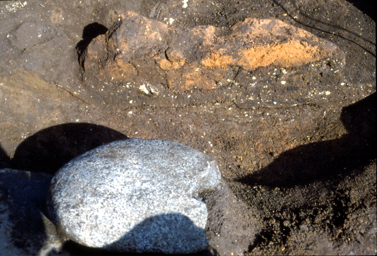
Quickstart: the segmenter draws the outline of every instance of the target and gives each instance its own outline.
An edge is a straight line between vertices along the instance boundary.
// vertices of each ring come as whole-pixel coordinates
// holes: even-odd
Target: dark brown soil
[[[207,153],[217,161],[226,185],[220,194],[203,196],[210,207],[229,210],[230,214],[222,216],[210,215],[208,233],[211,249],[198,255],[353,255],[373,255],[377,254],[376,194],[376,62],[374,2],[335,0],[289,0],[250,0],[188,1],[188,8],[182,8],[182,1],[57,1],[41,0],[10,10],[10,1],[0,1],[0,19],[4,25],[0,29],[0,98],[0,149],[0,168],[5,167],[52,173],[75,156],[104,143],[128,137],[168,139],[182,143]],[[82,63],[85,50],[95,37],[106,33],[120,14],[129,10],[166,23],[170,18],[174,19],[173,25],[185,28],[206,25],[229,28],[246,18],[276,18],[336,44],[345,54],[344,64],[326,59],[296,67],[283,68],[278,66],[260,67],[252,71],[238,70],[236,76],[226,86],[212,91],[197,89],[174,93],[163,81],[157,98],[128,89],[131,84],[106,84],[93,80],[85,82]],[[72,255],[109,255],[67,242],[63,251]],[[46,29],[48,38],[30,39],[35,30],[33,24]],[[150,74],[139,74],[138,79],[150,80]],[[254,95],[255,101],[246,100]],[[256,81],[256,87],[248,86]],[[148,65],[146,60],[139,65]],[[288,85],[282,86],[283,79]]]

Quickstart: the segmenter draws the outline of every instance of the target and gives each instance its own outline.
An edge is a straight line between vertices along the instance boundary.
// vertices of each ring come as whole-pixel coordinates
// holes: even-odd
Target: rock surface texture
[[[107,249],[112,251],[129,252],[191,253],[206,249],[208,245],[205,235],[205,228],[207,220],[207,209],[205,204],[198,199],[198,193],[215,188],[219,182],[221,176],[215,161],[208,156],[187,146],[175,142],[159,140],[128,139],[114,142],[94,149],[71,161],[58,171],[51,183],[48,210],[51,218],[63,234],[74,241],[87,246]]]

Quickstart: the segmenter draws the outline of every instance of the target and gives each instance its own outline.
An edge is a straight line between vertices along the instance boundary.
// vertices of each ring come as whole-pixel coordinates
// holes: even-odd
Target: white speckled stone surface
[[[221,176],[215,161],[208,156],[192,148],[175,142],[160,140],[129,139],[113,142],[90,151],[74,159],[59,170],[52,180],[49,193],[48,210],[51,218],[61,232],[74,241],[87,246],[107,249],[112,251],[131,252],[193,253],[205,249],[208,245],[205,235],[205,229],[207,218],[207,206],[197,198],[198,193],[205,190],[214,188],[219,182]]]

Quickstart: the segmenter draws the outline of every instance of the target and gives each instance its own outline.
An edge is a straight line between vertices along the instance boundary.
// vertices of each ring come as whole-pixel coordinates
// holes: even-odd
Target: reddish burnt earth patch
[[[198,26],[191,29],[176,27],[169,27],[164,23],[144,17],[134,12],[125,12],[105,35],[98,36],[88,47],[84,65],[86,79],[95,79],[106,82],[126,82],[138,80],[138,74],[154,73],[146,83],[153,84],[159,81],[173,91],[182,92],[196,88],[210,90],[226,84],[230,78],[236,77],[237,67],[249,72],[261,67],[276,66],[288,68],[296,67],[330,57],[344,61],[344,54],[337,46],[306,31],[292,26],[276,19],[258,19],[248,18],[236,24],[229,29],[210,26]]]

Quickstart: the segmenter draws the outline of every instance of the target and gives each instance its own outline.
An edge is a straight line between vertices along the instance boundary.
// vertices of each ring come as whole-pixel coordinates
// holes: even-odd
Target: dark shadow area
[[[5,152],[0,143],[0,169],[5,168],[10,168],[10,160],[8,156]]]
[[[44,245],[44,243],[47,238],[43,221],[41,215],[40,209],[44,208],[46,194],[52,177],[50,175],[14,170],[8,170],[4,169],[0,171],[0,197],[1,213],[9,216],[6,222],[1,224],[11,228],[9,238],[12,245],[30,255],[34,255],[35,252],[40,250]]]
[[[106,250],[86,247],[78,244],[71,241],[64,244],[64,250],[74,255],[87,256],[119,256],[123,255],[132,256],[139,256],[143,255],[147,256],[152,255],[168,255],[161,253],[165,250],[169,251],[170,250],[165,248],[181,248],[179,250],[191,250],[194,248],[203,247],[203,245],[208,244],[205,235],[205,230],[197,227],[194,224],[188,217],[178,213],[172,214],[163,214],[148,218],[136,226],[129,232],[116,242],[108,246]],[[170,255],[180,255],[203,256],[215,256],[219,254],[213,249],[207,249],[196,253],[188,254],[167,254]],[[148,253],[121,253],[113,252],[122,248],[129,248],[130,251],[153,251]]]
[[[346,0],[350,3],[357,8],[362,12],[367,15],[372,19],[375,21],[376,21],[376,6],[377,1],[373,0]]]
[[[17,148],[15,152],[14,157],[11,162],[12,168],[16,169],[33,171],[34,172],[43,172],[53,174],[66,163],[78,156],[90,150],[102,145],[118,140],[127,139],[127,136],[112,129],[99,125],[84,123],[68,123],[47,128],[40,131],[24,140]]]
[[[294,17],[284,6],[284,5],[277,0],[272,0],[276,5],[280,6],[287,15],[293,20],[299,24],[308,28],[316,30],[324,33],[333,35],[337,37],[345,40],[351,43],[356,45],[373,56],[376,57],[376,53],[374,53],[365,47],[361,45],[355,41],[347,37],[334,32],[331,29],[327,30],[310,25],[307,24]],[[356,33],[335,25],[335,26],[326,22],[320,21],[309,16],[300,11],[300,14],[306,18],[315,21],[316,23],[320,23],[329,27],[332,27],[341,30],[345,31],[345,32],[353,35],[354,36],[359,38],[367,43],[371,44],[375,47],[375,43],[371,42],[368,40],[362,37]],[[360,2],[366,2],[362,0],[361,0]]]
[[[353,171],[357,169],[361,170],[375,159],[377,154],[376,147],[376,92],[362,100],[342,109],[341,120],[349,133],[338,139],[313,143],[297,147],[283,153],[269,165],[255,173],[247,176],[238,180],[240,182],[251,186],[258,185],[264,185],[273,188],[277,187],[286,188],[310,184],[316,181],[339,181],[343,179]]]
[[[83,39],[76,45],[77,55],[78,53],[78,61],[81,67],[84,69],[84,65],[85,53],[88,46],[93,39],[102,34],[105,34],[108,30],[106,27],[101,24],[94,22],[84,27],[84,28],[82,36]]]

